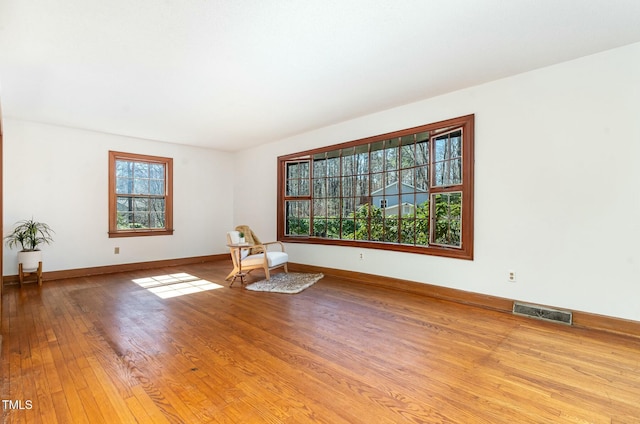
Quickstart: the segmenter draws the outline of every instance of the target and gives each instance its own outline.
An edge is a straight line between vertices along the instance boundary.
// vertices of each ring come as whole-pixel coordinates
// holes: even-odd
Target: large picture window
[[[463,117],[309,151],[279,157],[278,237],[281,241],[359,246],[430,254],[468,259],[473,259],[473,147],[474,115]]]
[[[116,237],[159,235],[168,235],[173,233],[172,214],[172,159],[168,158],[110,151],[109,156],[109,237]]]

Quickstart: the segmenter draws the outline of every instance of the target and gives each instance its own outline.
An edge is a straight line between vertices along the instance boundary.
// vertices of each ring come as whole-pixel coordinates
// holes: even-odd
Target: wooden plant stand
[[[20,286],[22,287],[26,277],[36,277],[36,280],[39,286],[41,286],[43,281],[42,276],[42,262],[40,261],[37,269],[30,271],[23,271],[23,264],[19,262],[19,278]]]

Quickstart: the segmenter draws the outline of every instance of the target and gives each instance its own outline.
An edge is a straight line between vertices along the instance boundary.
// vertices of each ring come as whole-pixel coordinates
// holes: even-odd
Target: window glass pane
[[[415,245],[416,230],[415,232],[415,219],[401,219],[401,230],[399,243],[403,244]]]
[[[370,211],[371,215],[369,221],[369,240],[374,241],[383,241],[383,218],[381,209],[373,205]]]
[[[133,178],[133,162],[126,161],[120,160],[115,160],[115,176],[118,178]]]
[[[384,181],[383,174],[379,173],[375,174],[371,174],[371,194],[373,195],[377,194],[381,194],[381,192],[384,187]]]
[[[165,210],[165,202],[164,198],[151,198],[153,199],[149,199],[150,203],[150,210],[158,212],[164,212]]]
[[[149,215],[150,216],[149,220],[149,224],[150,228],[164,228],[165,224],[164,219],[164,213],[160,211],[151,211]]]
[[[313,202],[313,213],[314,219],[316,219],[322,217],[326,217],[327,213],[327,203],[326,199],[320,199],[316,198]]]
[[[286,201],[285,204],[286,214],[285,218],[286,222],[286,234],[295,236],[296,235],[309,235],[310,214],[309,201],[305,200],[299,201]]]
[[[411,191],[415,191],[415,169],[411,168],[412,169],[408,169],[402,170],[401,175],[401,180],[403,184],[401,186],[401,192]]]
[[[396,171],[392,171],[386,173],[384,185],[386,187],[385,191],[390,191],[395,194],[397,194],[398,190],[397,183],[395,186],[391,187],[393,185],[398,182],[398,172]]]
[[[149,180],[147,179],[143,179],[137,178],[133,180],[133,194],[149,194]]]
[[[336,198],[327,200],[327,237],[332,238],[340,238],[340,200]]]
[[[304,161],[299,163],[299,178],[306,180],[310,177],[310,168],[309,170],[310,165],[308,161]]]
[[[364,145],[362,146],[357,146],[355,149],[356,153],[355,160],[356,161],[355,166],[355,172],[358,174],[367,174],[369,171],[369,160],[368,145]]]
[[[424,191],[428,191],[429,183],[429,166],[423,166],[415,169],[415,186],[417,190]]]
[[[117,207],[117,211],[132,211],[133,209],[133,198],[131,197],[117,197],[116,203]]]
[[[425,141],[426,142],[421,142],[416,144],[415,151],[415,157],[416,165],[427,165],[429,162],[429,143]]]
[[[122,230],[126,229],[130,229],[133,222],[133,213],[131,212],[118,212],[117,215],[117,228]]]
[[[416,138],[416,134],[409,134],[411,135],[406,135],[401,137],[400,140],[400,145],[403,146],[413,146],[411,145],[415,144]]]
[[[134,178],[149,178],[149,163],[134,162]]]
[[[340,195],[340,178],[329,178],[328,181],[328,197],[339,197]]]
[[[132,225],[131,223],[132,228],[149,228],[149,213],[147,212],[135,212],[133,213],[134,221]]]
[[[342,201],[342,211],[341,216],[344,217],[353,217],[353,216],[355,209],[355,202],[353,198],[343,198]]]
[[[346,196],[351,197],[355,196],[355,178],[353,177],[344,177],[342,180],[342,196]]]
[[[350,218],[342,220],[342,239],[353,240],[355,237],[355,221],[351,216]]]
[[[401,160],[400,168],[410,168],[416,165],[415,147],[412,143],[408,145],[403,145],[401,148],[401,156],[400,160]]]
[[[337,198],[332,198],[327,200],[327,217],[331,218],[335,218],[339,217],[340,211],[340,200]]]
[[[398,242],[399,238],[398,237],[398,217],[394,215],[394,216],[385,217],[384,220],[383,237],[383,241],[388,242]]]
[[[334,158],[327,159],[326,163],[327,165],[327,175],[331,177],[336,177],[340,176],[340,162],[338,157],[332,157]]]
[[[309,196],[309,189],[310,165],[308,161],[302,161],[298,162],[290,162],[286,164],[286,190],[285,195],[290,197]]]
[[[131,194],[133,190],[133,180],[129,178],[117,178],[116,181],[116,193],[119,194]]]
[[[134,210],[137,211],[148,211],[149,209],[149,199],[147,198],[135,198],[134,201]]]
[[[447,186],[461,184],[463,179],[461,178],[462,172],[461,166],[462,164],[461,159],[455,159],[442,162],[436,162],[434,165],[434,186]]]
[[[305,177],[305,179],[300,180],[299,189],[299,195],[302,196],[308,196],[309,194],[309,181],[308,177]]]
[[[322,160],[314,160],[313,165],[313,176],[314,178],[325,177],[327,172],[327,164],[325,160],[324,159]]]
[[[416,143],[427,142],[429,141],[430,135],[429,131],[425,131],[425,132],[416,133],[415,135]]]
[[[434,204],[433,211],[435,214],[435,227],[433,230],[433,243],[438,244],[455,247],[461,247],[461,230],[462,216],[461,212],[462,206],[462,196],[461,192],[454,192],[450,193],[432,194],[432,200]]]
[[[398,169],[398,153],[399,155],[398,148],[400,143],[400,139],[394,139],[385,141],[385,170],[394,170]]]
[[[357,240],[369,240],[368,227],[368,220],[366,219],[356,219],[355,224],[355,231],[354,238]]]
[[[164,189],[164,180],[150,180],[149,185],[150,183],[150,187],[149,194],[156,195],[160,195],[164,194],[165,190]]]
[[[287,171],[287,179],[296,179],[300,177],[299,167],[299,163],[288,163],[286,167]]]
[[[149,171],[149,178],[154,179],[159,179],[164,180],[165,177],[164,172],[164,165],[160,164],[150,164]]]
[[[420,245],[425,246],[429,245],[429,223],[428,214],[421,214],[419,208],[417,211],[417,216],[415,221],[415,225],[416,245]]]
[[[298,180],[289,180],[285,183],[287,184],[286,194],[287,196],[291,196],[293,197],[298,196],[299,191],[298,190]]]
[[[321,179],[314,179],[313,182],[313,196],[316,197],[326,197],[327,195],[327,180],[323,178]]]
[[[385,196],[372,196],[372,203],[375,207],[383,209],[387,207],[388,202]]]
[[[160,164],[151,164],[136,162],[117,160],[115,164],[116,170],[116,194],[164,194],[164,165]]]
[[[370,165],[370,172],[382,172],[384,169],[384,144],[381,140],[380,142],[373,143],[371,144]]]
[[[459,130],[435,137],[433,138],[434,161],[434,170],[433,180],[434,186],[439,186],[456,185],[462,183],[462,132]]]
[[[372,211],[372,207],[370,203],[364,203],[359,206],[356,211],[356,217],[359,218],[369,218],[371,215]]]
[[[314,219],[314,231],[313,235],[317,237],[327,237],[327,220],[325,219]]]
[[[342,149],[342,175],[352,175],[355,173],[354,169],[355,165],[354,154],[354,148]]]
[[[332,218],[328,218],[327,221],[327,238],[337,239],[340,238],[340,218],[338,217],[334,217]]]
[[[364,196],[368,196],[369,192],[369,179],[368,175],[360,175],[356,177],[356,196],[362,197]]]

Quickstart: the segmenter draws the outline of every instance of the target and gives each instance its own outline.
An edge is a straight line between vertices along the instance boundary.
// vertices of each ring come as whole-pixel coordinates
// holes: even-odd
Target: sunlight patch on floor
[[[186,273],[178,273],[135,279],[131,281],[153,293],[159,297],[164,299],[221,288],[224,286],[202,279]]]

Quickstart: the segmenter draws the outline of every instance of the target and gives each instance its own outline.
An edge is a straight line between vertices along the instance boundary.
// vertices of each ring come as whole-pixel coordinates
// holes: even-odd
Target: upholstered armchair
[[[287,273],[288,254],[285,252],[284,245],[278,241],[263,243],[262,244],[250,228],[246,226],[237,226],[236,230],[227,232],[227,244],[229,247],[234,268],[226,278],[226,280],[232,279],[231,286],[237,276],[243,284],[245,275],[256,269],[263,269],[267,280],[270,280],[270,271],[277,268],[282,267]],[[240,232],[244,233],[246,241],[246,246],[240,243]]]

